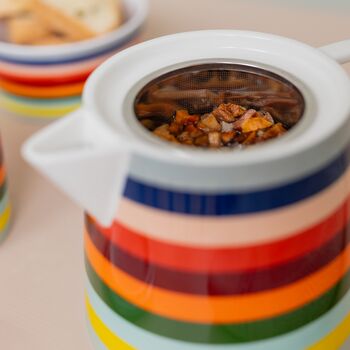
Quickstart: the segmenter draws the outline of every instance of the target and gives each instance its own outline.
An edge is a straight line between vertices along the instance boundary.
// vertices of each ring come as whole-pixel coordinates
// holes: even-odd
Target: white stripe
[[[135,155],[132,159],[129,171],[130,175],[136,180],[156,186],[181,191],[187,191],[193,193],[215,193],[213,194],[233,192],[242,193],[267,189],[285,185],[299,180],[312,174],[326,166],[343,152],[347,148],[348,139],[345,139],[343,143],[338,147],[329,147],[329,143],[325,142],[318,150],[298,155],[298,158],[292,161],[288,159],[285,160],[281,159],[274,163],[271,162],[267,165],[259,164],[249,167],[244,166],[240,167],[228,166],[221,168],[215,166],[209,167],[205,167],[187,166],[179,164],[161,162],[154,159],[142,157]],[[342,141],[339,136],[339,143]]]
[[[221,216],[207,216],[185,215],[165,211],[145,206],[124,198],[121,202],[116,217],[123,225],[145,236],[165,242],[194,247],[240,247],[268,243],[287,238],[315,225],[322,221],[338,209],[346,199],[348,195],[348,184],[350,180],[350,169],[335,183],[316,195],[288,206],[273,210],[243,215]]]

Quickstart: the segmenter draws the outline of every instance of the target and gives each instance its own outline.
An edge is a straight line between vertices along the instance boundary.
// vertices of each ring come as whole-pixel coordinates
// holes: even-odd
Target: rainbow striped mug
[[[5,239],[7,235],[9,230],[10,218],[10,209],[8,197],[8,188],[6,178],[6,170],[4,161],[4,157],[1,145],[1,137],[0,140],[0,243]]]
[[[24,156],[86,209],[85,242],[87,279],[86,304],[91,333],[97,349],[178,350],[332,350],[347,349],[346,343],[350,335],[350,248],[349,243],[350,195],[350,81],[339,64],[350,60],[350,41],[342,42],[317,50],[296,41],[267,34],[236,31],[204,31],[163,37],[134,47],[117,55],[99,68],[89,80],[85,89],[83,108],[37,134],[24,146]],[[137,122],[133,110],[136,93],[155,76],[180,68],[219,61],[263,68],[292,80],[304,96],[306,108],[302,119],[287,135],[277,140],[236,152],[194,150],[164,142],[147,133]]]

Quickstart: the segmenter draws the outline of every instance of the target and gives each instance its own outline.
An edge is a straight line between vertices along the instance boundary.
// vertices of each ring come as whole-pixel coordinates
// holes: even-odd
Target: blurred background
[[[21,160],[19,149],[24,140],[44,125],[36,122],[12,118],[2,114],[0,118],[0,128],[3,138],[9,175],[11,196],[14,207],[14,223],[10,237],[0,249],[0,349],[13,350],[79,350],[92,349],[86,332],[83,303],[84,297],[83,249],[82,240],[82,211]],[[175,0],[150,0],[150,12],[148,21],[142,36],[143,40],[178,32],[206,29],[236,29],[268,32],[293,38],[317,47],[337,41],[350,38],[350,0]]]

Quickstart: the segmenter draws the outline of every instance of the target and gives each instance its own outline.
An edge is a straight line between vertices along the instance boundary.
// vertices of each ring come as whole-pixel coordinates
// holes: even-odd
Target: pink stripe
[[[92,70],[98,66],[111,56],[132,45],[139,42],[139,39],[136,39],[131,42],[115,51],[99,57],[93,59],[67,64],[54,65],[50,67],[42,66],[35,66],[15,64],[0,61],[0,77],[1,75],[1,70],[11,74],[16,76],[45,77],[49,76],[54,77],[65,75],[75,75],[84,73],[87,71]]]
[[[4,62],[0,62],[0,75],[2,70],[8,73],[15,75],[38,76],[49,76],[47,75],[56,76],[60,76],[63,74],[79,74],[86,71],[91,69],[106,60],[111,55],[106,55],[96,59],[70,64],[60,65],[56,65],[51,67],[41,66],[34,66],[16,65]]]
[[[188,246],[207,247],[246,246],[267,243],[287,238],[323,220],[338,208],[346,199],[349,193],[350,168],[338,181],[320,193],[308,199],[282,209],[249,215],[240,215],[229,217],[198,217],[171,213],[151,208],[123,198],[116,217],[125,226],[135,231],[142,233],[148,237],[164,242]]]

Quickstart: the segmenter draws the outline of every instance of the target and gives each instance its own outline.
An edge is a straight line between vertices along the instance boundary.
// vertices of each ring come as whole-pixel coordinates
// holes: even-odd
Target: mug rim
[[[247,165],[270,162],[286,158],[292,158],[308,150],[315,154],[315,150],[337,134],[337,144],[333,145],[329,151],[329,155],[323,154],[319,156],[319,162],[323,163],[335,155],[347,144],[345,124],[350,124],[350,104],[345,97],[350,94],[350,80],[338,63],[319,50],[295,40],[270,34],[246,31],[226,30],[210,30],[175,34],[151,40],[128,49],[116,55],[100,66],[89,78],[83,93],[83,105],[90,116],[99,120],[106,130],[113,133],[130,145],[131,152],[151,158],[155,158],[168,162],[182,163],[194,166],[208,166]],[[128,135],[119,135],[115,127],[106,116],[106,110],[100,100],[97,91],[106,86],[106,81],[119,66],[128,62],[131,69],[138,56],[143,58],[144,76],[137,73],[130,78],[132,82],[129,87],[143,78],[147,74],[149,62],[144,60],[145,55],[171,45],[174,53],[184,41],[202,48],[204,44],[199,42],[205,39],[217,47],[207,49],[202,52],[209,53],[215,49],[222,48],[233,52],[237,51],[239,56],[245,53],[251,57],[255,57],[255,62],[275,64],[285,68],[287,73],[292,73],[314,93],[316,117],[325,119],[325,111],[319,109],[326,106],[324,99],[331,97],[337,110],[332,124],[328,128],[312,125],[312,131],[306,130],[293,137],[284,136],[279,139],[250,147],[242,151],[233,152],[213,151],[192,149],[188,147],[175,147],[167,142],[157,142],[154,136],[154,142],[145,142],[141,139],[136,139],[130,128],[117,126]],[[318,82],[311,79],[312,74],[306,78],[313,66],[324,67],[323,71],[317,71],[324,86],[318,86]],[[337,94],[331,93],[335,85],[326,86],[325,82],[333,80],[337,87]],[[123,104],[131,88],[119,93]],[[290,58],[290,52],[284,52],[286,46],[295,52],[295,57]],[[116,106],[115,114],[122,113],[122,106]],[[167,67],[166,58],[160,57],[163,67]],[[295,66],[291,68],[285,65],[290,62],[295,62]],[[192,52],[185,56],[189,59],[196,54]],[[241,48],[238,44],[245,45],[245,39],[249,44]],[[289,59],[287,63],[281,62],[282,58]],[[322,133],[319,137],[316,132],[322,129]],[[149,68],[150,73],[155,68],[153,63],[153,68]],[[260,62],[263,57],[266,62]]]

